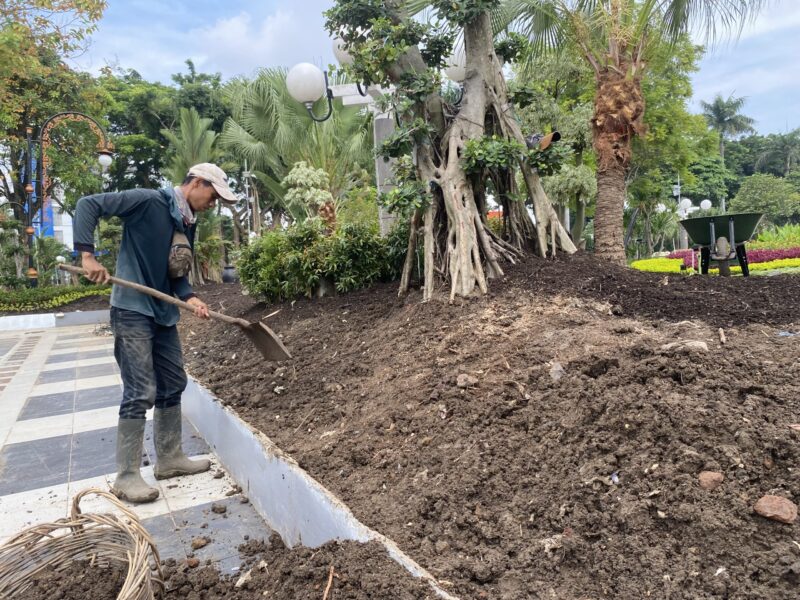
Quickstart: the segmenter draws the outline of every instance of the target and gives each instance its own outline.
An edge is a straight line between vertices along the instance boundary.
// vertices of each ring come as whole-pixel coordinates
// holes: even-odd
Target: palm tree
[[[164,171],[168,178],[176,185],[181,183],[192,166],[199,163],[211,162],[218,157],[219,153],[215,146],[218,134],[210,129],[212,123],[212,119],[201,117],[195,108],[180,108],[179,131],[175,132],[164,128],[161,132],[169,142],[172,155],[169,165]]]
[[[507,21],[525,33],[540,50],[560,48],[573,43],[596,74],[596,90],[592,122],[594,147],[598,158],[597,179],[598,194],[595,221],[595,248],[599,256],[620,263],[626,261],[623,240],[623,208],[626,195],[625,179],[630,164],[633,138],[644,133],[643,119],[645,108],[641,83],[647,73],[648,57],[659,43],[676,41],[691,31],[705,31],[710,40],[741,27],[765,5],[765,0],[506,0],[502,7]]]
[[[740,113],[746,101],[745,97],[734,98],[732,94],[726,100],[718,93],[711,104],[701,100],[704,116],[710,129],[718,132],[720,137],[720,156],[724,159],[725,139],[731,139],[742,134],[755,132],[754,128],[755,120]]]
[[[800,129],[798,129],[786,134],[770,135],[767,140],[767,146],[763,153],[757,158],[756,167],[758,169],[764,165],[767,161],[774,160],[779,161],[783,168],[783,175],[786,176],[793,170],[800,161]]]
[[[285,211],[284,199],[286,192],[281,182],[298,162],[304,162],[313,168],[325,170],[329,178],[329,191],[335,200],[339,200],[350,187],[358,174],[365,169],[371,170],[373,162],[372,148],[373,144],[370,114],[356,107],[344,107],[337,100],[331,118],[321,123],[315,123],[309,116],[305,108],[291,98],[286,87],[286,72],[281,69],[265,69],[253,80],[235,80],[229,84],[226,94],[232,106],[232,117],[228,118],[220,138],[221,144],[240,159],[246,159],[252,167],[258,180],[269,194],[271,204]],[[333,85],[341,82],[334,78]]]

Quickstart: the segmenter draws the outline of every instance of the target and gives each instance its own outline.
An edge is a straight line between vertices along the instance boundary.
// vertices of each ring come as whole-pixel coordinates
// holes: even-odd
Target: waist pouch
[[[186,235],[176,230],[173,234],[170,250],[168,266],[169,277],[173,279],[182,277],[188,275],[192,267],[193,257],[192,250]]]

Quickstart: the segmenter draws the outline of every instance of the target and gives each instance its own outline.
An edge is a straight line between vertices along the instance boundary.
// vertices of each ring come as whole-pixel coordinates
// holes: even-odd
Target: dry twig
[[[323,599],[321,600],[327,600],[330,591],[332,586],[334,574],[334,567],[335,566],[331,565],[327,585],[324,592]]]

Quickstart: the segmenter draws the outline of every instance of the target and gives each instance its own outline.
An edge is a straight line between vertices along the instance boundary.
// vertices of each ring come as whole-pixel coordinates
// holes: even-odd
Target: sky
[[[310,62],[322,67],[334,62],[330,39],[324,28],[323,11],[333,5],[332,0],[144,0],[109,0],[109,5],[87,52],[73,61],[76,67],[93,72],[108,64],[135,69],[146,79],[168,83],[172,73],[185,71],[184,60],[191,58],[200,72],[221,72],[225,79],[239,75],[252,75],[262,67],[289,67],[300,62]],[[695,112],[701,112],[700,101],[711,101],[716,94],[744,96],[747,100],[743,113],[756,119],[756,128],[760,134],[781,133],[800,127],[800,0],[770,0],[770,5],[755,22],[746,26],[739,40],[710,47],[693,78],[694,95],[690,107]]]

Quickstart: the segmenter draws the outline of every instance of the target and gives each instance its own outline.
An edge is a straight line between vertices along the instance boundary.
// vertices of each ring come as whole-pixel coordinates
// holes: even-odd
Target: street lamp
[[[97,160],[104,172],[112,165],[113,159],[111,151],[105,149],[99,152]]]
[[[51,142],[51,130],[63,122],[86,122],[98,139],[97,147],[98,153],[97,160],[104,174],[113,162],[113,146],[101,125],[93,118],[85,114],[74,111],[65,111],[54,115],[45,120],[39,131],[38,138],[34,144],[32,127],[26,127],[27,141],[27,169],[26,177],[27,183],[25,189],[28,206],[28,226],[26,230],[29,234],[29,267],[27,273],[30,286],[35,288],[38,284],[38,273],[34,267],[33,248],[33,235],[36,231],[33,227],[35,210],[34,196],[44,210],[50,185],[50,180],[48,171],[50,163],[47,152]],[[34,145],[38,146],[37,175],[33,186],[33,173]]]
[[[287,88],[292,98],[305,105],[312,119],[317,122],[325,121],[333,114],[333,97],[343,98],[343,103],[347,105],[367,105],[374,115],[373,126],[373,144],[376,149],[392,133],[397,115],[392,116],[391,110],[385,113],[380,111],[373,100],[379,93],[389,91],[379,87],[368,94],[360,84],[355,85],[363,99],[355,97],[350,86],[335,86],[336,92],[328,86],[328,74],[308,63],[301,63],[293,67],[287,75]],[[393,186],[392,163],[376,155],[375,161],[376,185],[379,193],[387,193]],[[381,235],[387,235],[394,220],[393,216],[389,214],[383,206],[378,206]],[[334,40],[334,52],[341,64],[348,65],[352,63],[352,57],[343,47],[341,40]],[[312,111],[314,103],[324,96],[328,100],[328,114],[322,118],[316,117]]]
[[[297,101],[304,104],[311,118],[318,123],[328,120],[331,116],[333,111],[333,93],[328,84],[328,71],[323,71],[311,63],[299,63],[292,68],[287,75],[286,84],[290,95]],[[328,106],[328,112],[326,116],[319,118],[313,112],[313,106],[323,95],[327,98]]]
[[[445,74],[449,79],[459,84],[462,84],[466,78],[466,55],[463,47],[458,47],[446,61]]]
[[[700,208],[705,211],[710,210],[712,207],[712,203],[709,199],[705,199],[701,201]]]
[[[336,58],[340,65],[345,66],[351,66],[354,62],[352,55],[344,48],[344,41],[338,37],[333,40],[333,51]],[[359,81],[356,85],[358,93],[363,97],[367,97],[367,86],[362,87]]]

